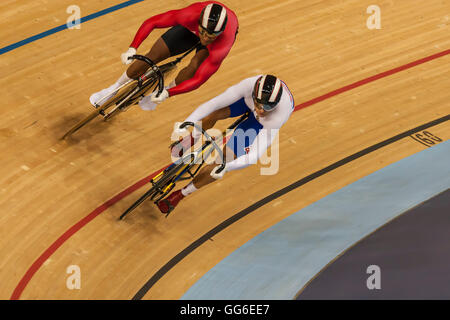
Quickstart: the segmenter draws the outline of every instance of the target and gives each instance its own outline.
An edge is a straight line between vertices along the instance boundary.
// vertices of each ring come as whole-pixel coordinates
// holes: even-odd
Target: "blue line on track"
[[[68,29],[67,24],[62,25],[41,33],[20,41],[2,48],[0,48],[0,55],[8,52],[18,48],[27,44],[43,38],[58,32]],[[110,13],[145,0],[131,0],[125,2],[100,11],[81,18],[79,23],[75,23],[70,26],[75,26],[77,25]]]

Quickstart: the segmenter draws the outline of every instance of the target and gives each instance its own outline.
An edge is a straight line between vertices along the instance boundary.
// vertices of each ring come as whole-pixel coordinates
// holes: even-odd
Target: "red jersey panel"
[[[227,11],[228,20],[224,32],[217,37],[214,42],[207,46],[209,55],[199,67],[193,77],[168,90],[170,96],[191,91],[196,89],[209,79],[219,68],[222,62],[228,54],[235,40],[236,33],[238,29],[238,20],[236,14],[231,10],[221,3],[216,1],[204,1],[195,3],[185,8],[177,10],[173,10],[151,17],[142,24],[130,46],[137,49],[141,44],[155,28],[167,28],[179,25],[183,26],[198,36],[198,22],[201,12],[205,6],[211,3],[221,4]]]

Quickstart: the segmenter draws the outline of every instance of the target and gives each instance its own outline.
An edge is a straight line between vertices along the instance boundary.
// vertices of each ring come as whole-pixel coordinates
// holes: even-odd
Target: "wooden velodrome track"
[[[81,29],[62,31],[0,55],[0,83],[2,102],[0,110],[0,142],[2,154],[0,162],[0,299],[131,299],[164,266],[192,243],[233,215],[286,186],[359,151],[448,114],[450,109],[450,2],[446,0],[380,0],[382,29],[370,31],[366,25],[368,6],[375,3],[371,0],[346,0],[262,1],[223,0],[225,4],[236,12],[240,25],[237,41],[218,72],[198,90],[171,98],[150,113],[135,107],[108,124],[96,119],[66,142],[58,140],[72,124],[91,111],[88,100],[90,94],[112,84],[124,70],[119,57],[127,48],[141,23],[154,14],[188,5],[192,1],[144,1],[81,24]],[[174,121],[181,121],[199,105],[244,78],[260,73],[273,73],[282,78],[291,89],[297,106],[308,106],[295,111],[280,133],[280,167],[277,175],[261,176],[259,165],[226,174],[224,179],[186,198],[166,220],[150,201],[120,223],[117,218],[147,187],[137,190],[119,201],[115,196],[169,163],[168,147]],[[142,299],[178,299],[207,271],[244,243],[289,215],[335,191],[389,164],[427,148],[410,137],[405,137],[326,173],[260,207],[216,234],[164,272],[143,295]],[[74,0],[46,1],[5,0],[0,3],[0,48],[66,23],[66,9]],[[83,17],[125,1],[97,1],[77,0]],[[67,267],[76,264],[81,268],[81,290],[67,290]],[[450,139],[449,121],[445,121],[426,129],[443,140]],[[145,53],[164,30],[158,29],[150,35],[137,53]],[[322,99],[310,101],[341,88],[345,89]],[[351,87],[343,87],[368,79]]]

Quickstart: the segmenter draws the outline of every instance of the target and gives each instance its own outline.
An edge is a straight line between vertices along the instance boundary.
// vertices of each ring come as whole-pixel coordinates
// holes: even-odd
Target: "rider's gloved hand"
[[[226,165],[220,173],[217,173],[217,172],[221,166],[222,165],[218,165],[212,170],[210,174],[212,178],[217,179],[215,180],[221,179],[224,175],[226,171]]]
[[[151,96],[151,101],[158,104],[162,102],[169,97],[169,94],[167,90],[165,88],[157,98],[156,94],[157,96],[157,91],[153,92]]]
[[[183,136],[187,134],[188,132],[189,131],[185,128],[180,128],[183,122],[176,122],[174,126],[173,135],[179,137],[179,136]]]
[[[137,52],[135,48],[130,47],[126,52],[121,55],[121,59],[124,64],[126,65],[130,64],[133,60],[128,58],[136,54],[136,52]]]

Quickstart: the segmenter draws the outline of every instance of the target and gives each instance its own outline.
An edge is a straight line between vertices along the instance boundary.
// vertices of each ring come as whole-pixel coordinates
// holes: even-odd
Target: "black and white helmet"
[[[263,105],[263,109],[267,111],[273,110],[280,100],[282,95],[283,89],[281,80],[276,77],[272,75],[263,75],[257,79],[252,94],[255,101]]]
[[[222,6],[218,4],[208,4],[202,11],[199,19],[199,23],[200,27],[207,31],[210,34],[218,35],[224,31],[227,21],[227,14],[226,9]]]

